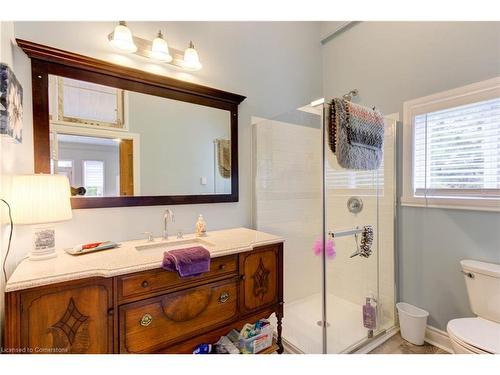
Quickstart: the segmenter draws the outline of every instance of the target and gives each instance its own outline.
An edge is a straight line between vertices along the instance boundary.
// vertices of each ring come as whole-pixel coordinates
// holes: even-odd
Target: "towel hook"
[[[352,97],[354,97],[358,96],[359,92],[358,89],[354,89],[345,94],[342,96],[344,100],[349,101],[353,100],[352,99]]]

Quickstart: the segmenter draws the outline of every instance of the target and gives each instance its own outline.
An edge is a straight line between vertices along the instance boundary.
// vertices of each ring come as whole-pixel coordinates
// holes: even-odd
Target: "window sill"
[[[438,208],[445,209],[467,210],[476,211],[500,212],[500,200],[496,199],[468,199],[446,198],[427,198],[427,199],[412,197],[402,197],[401,200],[400,205],[404,207]]]

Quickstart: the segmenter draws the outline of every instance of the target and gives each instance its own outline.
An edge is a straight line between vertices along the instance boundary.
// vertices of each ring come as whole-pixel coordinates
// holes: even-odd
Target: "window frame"
[[[500,76],[494,78],[408,101],[403,104],[404,114],[403,137],[402,190],[401,205],[413,207],[429,207],[455,209],[490,211],[500,211],[500,198],[488,198],[486,193],[481,197],[477,196],[478,189],[475,192],[457,189],[449,189],[457,192],[456,196],[443,188],[443,196],[415,196],[413,181],[414,151],[414,118],[419,115],[488,100],[500,97]],[[433,192],[430,188],[427,192]]]
[[[49,95],[51,96],[50,111],[51,113],[49,119],[51,123],[66,125],[80,126],[90,128],[105,129],[127,131],[128,127],[125,117],[125,92],[121,89],[115,88],[117,100],[117,122],[110,122],[74,117],[66,116],[64,113],[64,86],[63,82],[66,77],[53,75],[53,79],[49,83]]]

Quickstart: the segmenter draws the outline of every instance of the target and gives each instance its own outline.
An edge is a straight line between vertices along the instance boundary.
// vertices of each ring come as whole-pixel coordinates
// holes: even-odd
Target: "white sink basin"
[[[140,245],[135,246],[136,250],[162,249],[166,251],[191,247],[196,246],[212,247],[216,245],[203,239],[199,238],[187,238],[185,239],[179,239],[165,240],[154,242],[150,242]]]

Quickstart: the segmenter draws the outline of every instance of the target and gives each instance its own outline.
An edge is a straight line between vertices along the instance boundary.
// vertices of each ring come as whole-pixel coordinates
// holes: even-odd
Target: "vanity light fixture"
[[[112,45],[116,48],[122,50],[126,52],[133,53],[137,51],[137,47],[134,42],[132,34],[130,30],[127,26],[125,21],[119,21],[119,24],[115,28],[111,35],[113,36],[109,40]]]
[[[108,35],[108,39],[111,45],[122,51],[135,54],[152,60],[159,61],[180,69],[192,71],[200,70],[202,67],[198,53],[191,40],[189,46],[184,51],[169,47],[161,31],[159,31],[157,35],[152,41],[134,36],[124,21],[120,21],[113,32]]]
[[[167,43],[163,36],[161,31],[159,31],[156,38],[153,40],[151,50],[151,57],[158,60],[166,62],[171,62],[173,59],[169,52],[168,44]]]
[[[185,69],[192,70],[200,70],[202,66],[199,60],[199,56],[197,51],[196,50],[192,41],[191,40],[188,47],[185,51],[184,54],[183,65]]]

